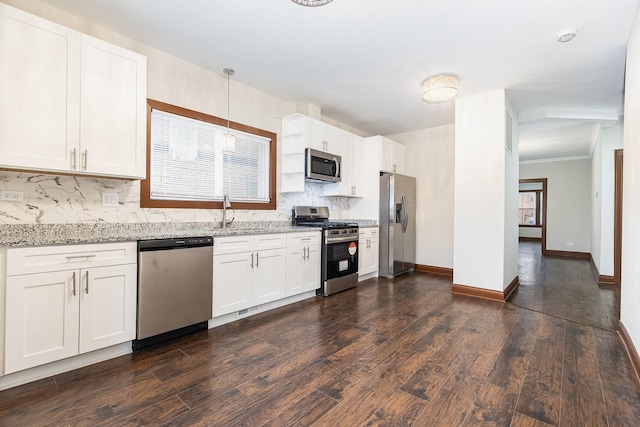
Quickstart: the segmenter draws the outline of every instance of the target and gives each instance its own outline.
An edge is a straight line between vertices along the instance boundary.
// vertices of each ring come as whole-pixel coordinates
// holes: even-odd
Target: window
[[[518,212],[519,218],[519,225],[524,226],[541,226],[542,223],[541,218],[541,190],[535,190],[533,191],[521,191],[519,194],[519,208]]]
[[[236,209],[275,209],[275,166],[276,134],[231,122],[231,133],[236,136],[235,152],[230,154],[222,153],[223,135],[227,133],[226,120],[148,99],[147,179],[141,183],[141,207],[166,208],[192,208],[221,209],[224,195],[228,194]]]

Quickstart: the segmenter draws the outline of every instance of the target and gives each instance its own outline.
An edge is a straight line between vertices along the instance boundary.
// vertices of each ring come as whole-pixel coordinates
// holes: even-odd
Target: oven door
[[[326,269],[326,275],[323,279],[327,281],[353,274],[357,274],[358,270],[358,236],[347,238],[343,240],[333,241],[329,240],[325,245],[325,263],[323,267]]]

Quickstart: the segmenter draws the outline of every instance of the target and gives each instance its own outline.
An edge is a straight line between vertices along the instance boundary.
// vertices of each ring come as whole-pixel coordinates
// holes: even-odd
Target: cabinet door
[[[73,161],[71,153],[79,145],[80,61],[80,33],[0,3],[0,162],[2,166],[43,170],[71,170]]]
[[[269,302],[285,297],[285,283],[286,277],[285,273],[286,261],[285,262],[286,252],[284,247],[277,249],[265,250],[255,252],[255,260],[253,274],[254,278],[253,285],[253,305],[263,304]]]
[[[35,274],[8,277],[6,285],[5,360],[5,374],[11,373],[76,355],[78,350],[79,292],[80,292],[79,271],[63,271],[59,272]]]
[[[358,274],[362,275],[366,274],[365,267],[367,263],[368,249],[368,243],[369,241],[368,234],[363,228],[359,232],[359,239],[358,246],[359,250],[358,259]]]
[[[79,288],[80,300],[80,323],[79,352],[83,353],[128,341],[135,338],[136,328],[136,302],[137,268],[136,264],[128,264],[80,270],[80,284]]]
[[[321,122],[310,118],[306,118],[306,143],[307,147],[322,151],[326,151],[326,142],[324,138],[323,130],[324,124]]]
[[[379,141],[380,165],[380,171],[392,173],[394,172],[393,153],[393,142],[390,140],[385,138],[379,137]]]
[[[286,258],[286,288],[285,292],[287,296],[295,295],[304,292],[303,287],[303,278],[304,264],[306,256],[306,246],[297,244],[292,246],[288,246],[286,250],[287,251]]]
[[[216,255],[214,257],[213,280],[213,316],[215,317],[241,310],[252,306],[252,287],[253,273],[251,263],[251,253],[235,253]]]
[[[367,249],[367,253],[366,262],[364,268],[367,273],[377,272],[378,268],[379,250],[378,230],[374,229],[371,233],[369,240],[369,244]]]
[[[393,142],[392,146],[393,146],[392,154],[393,172],[396,173],[401,173],[401,174],[405,172],[404,167],[404,145],[394,142]]]
[[[82,43],[81,84],[82,88],[81,109],[81,154],[79,158],[81,171],[95,174],[139,178],[145,178],[146,168],[145,160],[146,150],[146,57],[83,34]]]
[[[321,270],[320,272],[321,262],[320,258],[321,254],[320,249],[321,248],[320,244],[313,244],[308,246],[307,247],[307,256],[304,262],[301,291],[304,292],[317,289],[320,287],[320,280]]]

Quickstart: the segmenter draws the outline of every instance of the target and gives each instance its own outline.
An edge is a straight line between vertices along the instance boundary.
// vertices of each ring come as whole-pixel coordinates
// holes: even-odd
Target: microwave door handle
[[[334,163],[336,166],[336,177],[339,178],[341,177],[341,162],[334,158]]]

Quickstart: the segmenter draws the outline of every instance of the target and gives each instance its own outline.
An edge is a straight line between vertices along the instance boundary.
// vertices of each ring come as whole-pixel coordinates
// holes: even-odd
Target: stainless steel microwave
[[[305,177],[307,181],[318,182],[341,182],[341,156],[332,154],[309,148],[307,148],[305,152]]]

